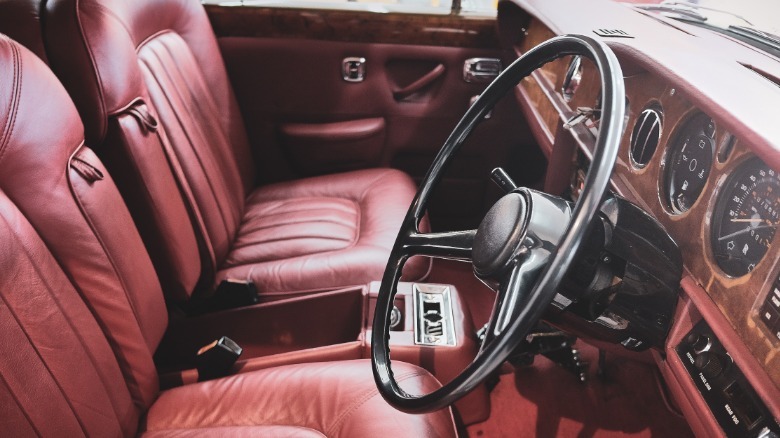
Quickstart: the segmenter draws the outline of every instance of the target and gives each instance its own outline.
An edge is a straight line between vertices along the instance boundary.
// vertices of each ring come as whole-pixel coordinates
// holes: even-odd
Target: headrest
[[[216,98],[231,96],[225,70],[213,32],[204,9],[198,0],[49,0],[46,5],[43,35],[52,68],[63,83],[74,101],[84,122],[87,144],[97,148],[105,138],[109,117],[122,111],[135,100],[146,95],[137,53],[146,41],[168,32],[176,33],[187,43],[207,82],[214,87],[213,93]]]
[[[19,172],[35,172],[50,168],[60,172],[65,168],[70,156],[83,142],[83,129],[76,109],[63,87],[44,62],[27,49],[4,35],[0,35],[0,170],[3,174],[2,179],[13,183],[13,175]],[[12,165],[4,165],[12,160]]]

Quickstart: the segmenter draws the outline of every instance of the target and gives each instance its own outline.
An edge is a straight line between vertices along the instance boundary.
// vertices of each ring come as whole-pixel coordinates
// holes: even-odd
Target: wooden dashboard
[[[779,275],[780,265],[780,237],[774,236],[763,259],[746,275],[731,278],[715,263],[710,235],[716,219],[716,202],[724,195],[726,182],[740,165],[754,156],[749,145],[726,130],[724,121],[714,118],[712,167],[697,201],[681,214],[672,210],[665,200],[664,186],[669,165],[672,145],[690,120],[702,113],[682,89],[646,70],[627,52],[616,51],[624,72],[628,103],[626,127],[613,177],[613,187],[617,192],[640,206],[659,220],[681,249],[686,274],[704,289],[775,384],[780,388],[780,339],[761,322],[759,312]],[[594,107],[599,93],[599,80],[594,66],[587,60],[583,61],[581,85],[568,103],[563,97],[561,91],[571,56],[550,63],[521,82],[516,93],[543,150],[547,153],[551,166],[549,172],[558,178],[547,178],[546,187],[555,191],[567,185],[574,168],[576,148],[564,149],[562,159],[559,147],[562,137],[574,136],[578,147],[589,156],[595,137],[587,131],[569,134],[562,125],[575,114],[578,107]],[[662,116],[662,128],[657,149],[643,166],[638,166],[630,157],[631,134],[640,114],[650,106],[659,109]],[[520,27],[523,32],[513,45],[518,56],[556,34],[538,20],[530,19]]]

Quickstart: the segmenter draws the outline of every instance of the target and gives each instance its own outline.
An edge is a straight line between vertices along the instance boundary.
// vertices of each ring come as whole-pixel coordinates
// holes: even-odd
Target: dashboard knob
[[[694,364],[702,373],[706,378],[714,378],[723,372],[724,368],[724,364],[723,359],[716,354],[708,352],[703,352],[696,357]]]
[[[709,337],[705,335],[696,333],[690,333],[686,339],[687,342],[692,348],[695,353],[699,354],[708,350],[711,345],[711,342]]]

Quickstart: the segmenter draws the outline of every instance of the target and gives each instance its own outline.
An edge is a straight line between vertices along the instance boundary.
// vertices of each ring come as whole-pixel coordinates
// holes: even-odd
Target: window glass
[[[286,7],[293,8],[318,9],[330,9],[364,11],[383,13],[403,13],[436,14],[446,15],[451,13],[453,6],[453,0],[204,0],[204,4],[214,4],[226,6]],[[461,14],[465,15],[488,16],[496,16],[497,0],[461,0]]]

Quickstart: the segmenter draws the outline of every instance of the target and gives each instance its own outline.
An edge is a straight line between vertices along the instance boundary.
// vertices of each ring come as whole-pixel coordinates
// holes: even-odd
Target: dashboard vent
[[[593,30],[595,34],[602,37],[621,38],[635,38],[625,31],[621,29],[600,28]]]
[[[639,168],[645,167],[652,157],[660,141],[662,129],[662,122],[660,109],[652,107],[642,111],[635,124],[632,132],[630,153],[633,164]]]

